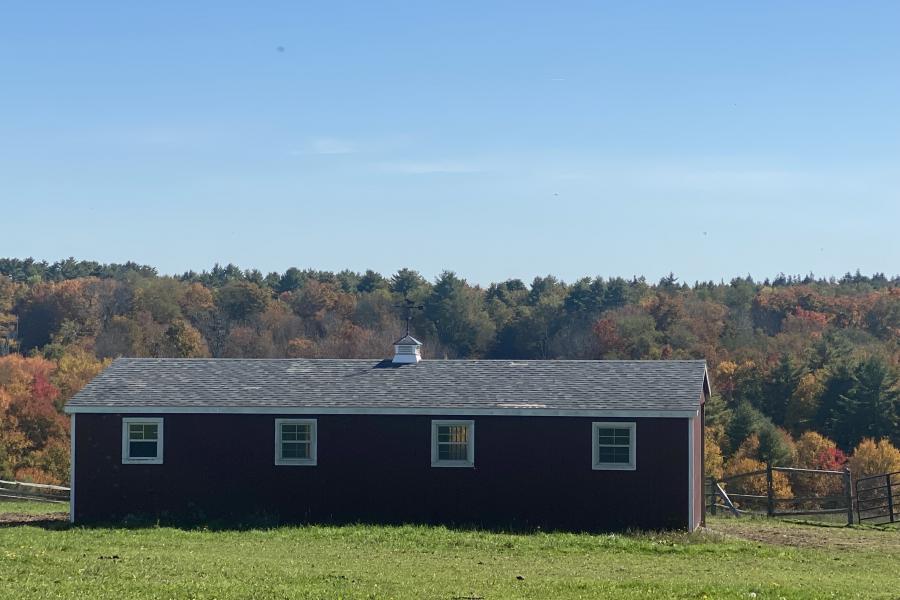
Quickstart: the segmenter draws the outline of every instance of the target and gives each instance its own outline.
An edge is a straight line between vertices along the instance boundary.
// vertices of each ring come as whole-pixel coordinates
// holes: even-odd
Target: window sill
[[[636,471],[636,465],[628,464],[604,463],[600,464],[595,464],[592,466],[592,470],[599,470],[622,471]]]

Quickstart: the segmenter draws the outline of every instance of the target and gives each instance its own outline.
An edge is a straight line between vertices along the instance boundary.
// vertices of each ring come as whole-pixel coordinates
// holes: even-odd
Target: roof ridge
[[[706,363],[706,359],[558,359],[504,358],[459,358],[453,359],[423,358],[420,362],[444,363],[463,362],[505,362],[554,363],[609,363],[654,364],[679,363]],[[390,357],[376,358],[349,358],[327,357],[308,358],[264,357],[116,357],[113,362],[125,361],[162,362],[188,361],[195,362],[238,362],[269,361],[273,362],[310,361],[380,362],[386,360],[390,360]]]

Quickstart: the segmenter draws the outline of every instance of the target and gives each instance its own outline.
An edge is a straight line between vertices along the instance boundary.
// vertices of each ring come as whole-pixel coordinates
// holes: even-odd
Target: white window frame
[[[293,419],[285,418],[283,419],[275,419],[275,466],[317,466],[317,419]],[[310,454],[308,458],[282,458],[282,425],[310,425]]]
[[[592,470],[636,470],[636,447],[637,443],[636,428],[636,422],[592,422]],[[629,463],[605,463],[599,462],[599,430],[604,428],[630,429],[629,459]]]
[[[138,417],[126,417],[122,419],[122,464],[163,464],[164,428],[164,418]],[[157,424],[157,451],[155,457],[130,457],[130,438],[129,436],[131,424]]]
[[[473,468],[475,465],[474,447],[475,441],[474,420],[432,420],[431,433],[431,467],[450,467]],[[441,426],[464,426],[468,429],[467,442],[467,458],[464,460],[440,460],[438,449],[438,428]]]

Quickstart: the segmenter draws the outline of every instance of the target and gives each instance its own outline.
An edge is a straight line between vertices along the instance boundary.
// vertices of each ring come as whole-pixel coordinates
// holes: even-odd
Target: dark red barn
[[[72,519],[77,522],[109,521],[131,515],[177,518],[241,520],[264,515],[291,522],[435,523],[492,527],[535,527],[576,530],[696,528],[703,520],[703,407],[710,390],[704,361],[593,361],[419,360],[418,341],[408,337],[397,342],[394,360],[298,359],[118,359],[66,405],[72,420]]]

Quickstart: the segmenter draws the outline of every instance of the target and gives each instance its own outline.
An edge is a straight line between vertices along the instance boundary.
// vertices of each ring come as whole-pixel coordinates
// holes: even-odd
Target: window
[[[592,430],[593,451],[592,456],[592,468],[596,470],[636,470],[636,424],[632,422],[594,422]]]
[[[163,464],[163,418],[123,418],[123,425],[122,464]]]
[[[317,421],[313,419],[275,419],[275,465],[298,465],[315,466],[317,462]]]
[[[474,421],[468,420],[434,420],[432,424],[432,467],[474,467]]]

